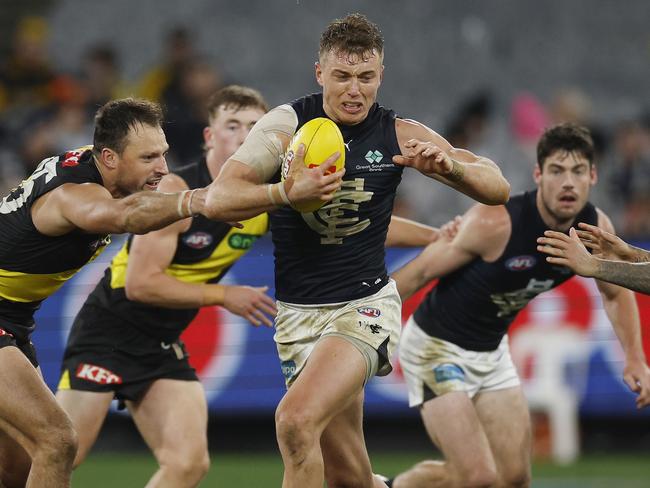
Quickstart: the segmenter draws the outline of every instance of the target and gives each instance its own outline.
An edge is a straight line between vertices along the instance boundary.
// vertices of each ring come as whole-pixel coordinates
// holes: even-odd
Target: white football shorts
[[[480,392],[499,390],[519,386],[520,381],[510,355],[507,334],[494,351],[481,352],[466,350],[450,342],[430,336],[423,331],[411,316],[402,332],[399,353],[400,364],[408,387],[410,407],[418,406],[426,401],[450,392],[465,392],[471,398]]]

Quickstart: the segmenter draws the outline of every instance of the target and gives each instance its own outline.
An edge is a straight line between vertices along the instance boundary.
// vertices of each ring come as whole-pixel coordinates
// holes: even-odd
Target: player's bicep
[[[417,139],[421,141],[433,143],[454,159],[461,162],[472,163],[478,161],[480,158],[470,151],[465,149],[455,148],[442,136],[430,128],[419,122],[411,120],[401,120],[401,124],[398,127],[398,138],[401,150],[404,152],[404,144],[411,139]]]
[[[123,228],[124,214],[120,200],[114,199],[107,189],[100,185],[93,183],[74,184],[70,183],[61,186],[42,197],[42,205],[36,206],[32,214],[35,225],[42,232],[48,235],[61,235],[77,228],[89,233],[117,233]]]

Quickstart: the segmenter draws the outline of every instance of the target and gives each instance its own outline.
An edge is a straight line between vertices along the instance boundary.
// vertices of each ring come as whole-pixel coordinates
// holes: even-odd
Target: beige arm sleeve
[[[230,159],[238,161],[250,166],[256,171],[260,182],[266,182],[272,177],[281,165],[285,147],[279,135],[286,135],[288,141],[295,133],[298,123],[297,114],[290,105],[284,104],[275,108],[263,116],[254,126],[245,141]]]

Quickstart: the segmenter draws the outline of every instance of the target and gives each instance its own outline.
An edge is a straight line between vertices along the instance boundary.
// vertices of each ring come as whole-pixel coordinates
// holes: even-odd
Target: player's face
[[[370,55],[362,56],[342,52],[328,51],[316,64],[316,79],[323,89],[324,109],[329,117],[336,122],[346,125],[355,125],[363,121],[366,117],[377,96],[377,92],[382,80],[383,73],[382,56],[374,50]]]
[[[204,138],[206,147],[211,153],[210,157],[217,159],[219,163],[223,163],[239,148],[254,125],[265,113],[261,108],[253,107],[246,107],[236,110],[232,107],[226,107],[222,105],[216,111],[210,118],[210,125],[204,129]]]
[[[121,155],[116,155],[117,161],[117,186],[121,194],[128,195],[143,190],[156,190],[161,178],[169,172],[165,157],[169,148],[163,130],[159,125],[155,127],[144,124],[137,124],[131,128],[127,137],[127,143]]]
[[[590,190],[597,180],[595,167],[591,166],[586,158],[579,153],[560,150],[553,153],[545,160],[542,171],[536,166],[534,177],[538,187],[538,197],[542,205],[542,213],[556,224],[560,225],[572,221],[585,205],[589,197]]]

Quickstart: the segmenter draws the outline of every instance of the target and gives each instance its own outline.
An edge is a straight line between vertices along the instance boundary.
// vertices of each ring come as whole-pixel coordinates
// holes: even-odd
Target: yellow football
[[[345,164],[345,146],[341,132],[335,123],[328,118],[320,117],[311,120],[304,124],[294,135],[288,147],[283,160],[281,175],[283,180],[288,176],[291,164],[295,157],[296,152],[300,144],[305,144],[304,164],[308,168],[317,167],[334,153],[339,152],[340,156],[332,166],[327,170],[326,174],[331,174],[343,168]],[[308,213],[316,211],[326,203],[320,200],[315,200],[293,205],[295,209],[303,213]]]

